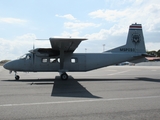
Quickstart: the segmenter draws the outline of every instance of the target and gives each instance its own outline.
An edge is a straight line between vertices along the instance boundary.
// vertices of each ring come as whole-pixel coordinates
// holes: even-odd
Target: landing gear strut
[[[66,73],[62,73],[60,76],[62,80],[67,80],[68,79],[68,75]]]
[[[15,80],[19,80],[20,78],[20,76],[16,74],[18,73],[16,71],[15,73]]]

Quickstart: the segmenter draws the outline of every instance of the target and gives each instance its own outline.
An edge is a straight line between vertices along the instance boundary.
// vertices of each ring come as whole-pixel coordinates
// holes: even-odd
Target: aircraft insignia
[[[132,35],[132,41],[135,45],[139,43],[140,43],[140,34],[135,33],[133,34]]]

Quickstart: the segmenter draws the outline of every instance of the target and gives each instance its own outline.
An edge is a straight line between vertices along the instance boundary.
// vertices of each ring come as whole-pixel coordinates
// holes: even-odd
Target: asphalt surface
[[[160,67],[154,67],[150,66],[146,67],[140,66],[113,66],[83,73],[67,73],[70,75],[68,81],[64,81],[60,80],[58,73],[18,73],[21,78],[18,82],[14,80],[14,73],[10,74],[0,66],[0,120],[23,120],[21,119],[30,120],[94,120],[160,120]]]

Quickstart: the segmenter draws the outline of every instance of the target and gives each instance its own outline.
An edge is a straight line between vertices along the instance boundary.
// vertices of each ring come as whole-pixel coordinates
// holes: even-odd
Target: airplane
[[[7,62],[3,67],[8,70],[10,70],[10,74],[13,70],[15,73],[15,80],[20,80],[20,76],[16,74],[18,73],[16,72],[59,72],[61,80],[67,80],[68,76],[67,72],[84,72],[104,67],[111,65],[115,65],[126,61],[136,63],[141,62],[146,60],[145,58],[147,55],[144,40],[142,28],[142,25],[136,23],[129,26],[129,30],[126,44],[107,51],[105,51],[101,53],[74,53],[75,50],[82,41],[87,40],[86,38],[49,38],[51,46],[51,48],[38,48],[30,50],[29,53],[26,54],[18,59]]]

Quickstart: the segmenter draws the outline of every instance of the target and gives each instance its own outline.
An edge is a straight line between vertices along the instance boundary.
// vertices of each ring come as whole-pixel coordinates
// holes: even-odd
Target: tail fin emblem
[[[136,34],[132,34],[132,41],[135,45],[139,43],[140,43],[140,34],[134,33]]]

